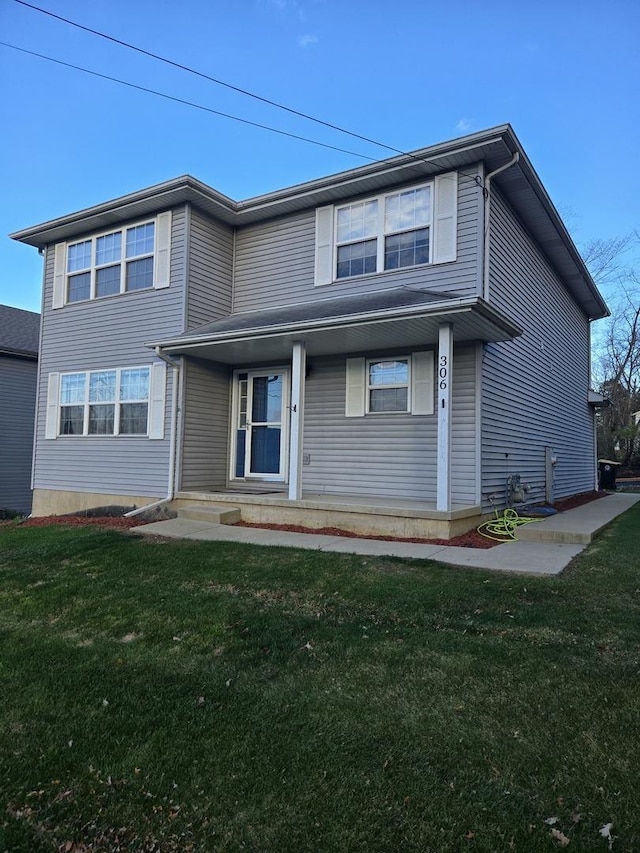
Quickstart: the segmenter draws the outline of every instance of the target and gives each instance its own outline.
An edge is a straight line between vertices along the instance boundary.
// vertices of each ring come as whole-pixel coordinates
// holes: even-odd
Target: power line
[[[188,66],[89,27],[22,0],[13,0],[17,3],[77,28],[179,69],[284,111],[360,140],[402,155],[411,156],[408,152],[398,149],[305,113],[214,77]]]
[[[318,118],[199,71],[193,68],[77,22],[59,15],[23,0],[13,0],[18,4],[36,11],[74,27],[206,80],[291,114],[405,157],[418,163],[430,163],[429,159],[394,147]],[[299,140],[374,162],[378,159],[274,128],[211,109],[194,103],[134,84],[39,54],[33,52],[33,55],[100,77],[203,110],[240,122]],[[459,173],[474,180],[477,186],[482,187],[482,180],[479,175],[470,174],[459,170]],[[32,52],[7,44],[6,46],[28,53]]]
[[[29,55],[103,79],[113,82],[212,114],[300,141],[375,162],[376,158],[325,143],[236,116],[181,98],[108,75],[11,44],[0,41],[1,45],[25,54]]]

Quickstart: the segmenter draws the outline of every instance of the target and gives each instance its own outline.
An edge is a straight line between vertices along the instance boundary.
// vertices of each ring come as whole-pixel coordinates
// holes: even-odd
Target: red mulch
[[[292,532],[318,534],[385,541],[417,543],[485,549],[493,547],[501,543],[482,536],[475,529],[449,540],[441,539],[409,538],[388,536],[364,535],[332,527],[313,528],[297,525],[292,525],[239,522],[234,526],[278,530]],[[149,522],[140,518],[132,518],[101,516],[68,515],[31,518],[21,523],[25,526],[42,527],[50,525],[83,526],[94,525],[107,528],[128,529],[145,524]],[[555,502],[554,508],[561,512],[581,506],[589,502],[606,496],[607,492],[588,492]]]
[[[451,539],[439,539],[411,538],[375,535],[364,535],[332,527],[312,528],[296,525],[268,524],[262,523],[239,522],[234,526],[253,528],[262,528],[292,532],[339,536],[349,538],[371,539],[381,541],[454,546],[482,549],[488,549],[502,543],[484,536],[474,529]],[[587,492],[554,503],[554,508],[561,512],[578,507],[596,499],[607,496],[607,492]]]
[[[95,517],[79,515],[66,515],[64,516],[59,516],[37,517],[28,519],[23,522],[22,526],[42,527],[52,525],[79,526],[87,526],[94,525],[102,527],[121,529],[127,529],[149,523],[136,517],[132,518],[100,516]]]
[[[299,525],[273,524],[244,522],[240,521],[233,526],[268,529],[299,533],[338,536],[348,538],[368,539],[391,542],[404,542],[422,544],[449,545],[457,545],[462,547],[483,548],[490,548],[499,543],[485,538],[473,530],[452,539],[433,539],[361,534],[335,527],[311,528]]]

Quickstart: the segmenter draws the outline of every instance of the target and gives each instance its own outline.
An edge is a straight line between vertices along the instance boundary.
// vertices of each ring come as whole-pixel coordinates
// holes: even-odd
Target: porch
[[[510,320],[478,297],[462,298],[432,291],[398,288],[377,293],[327,299],[286,308],[232,315],[168,341],[148,344],[183,374],[182,434],[178,437],[174,418],[172,430],[180,457],[174,479],[177,506],[181,501],[231,503],[241,509],[243,521],[327,527],[392,536],[450,538],[473,527],[481,513],[479,388],[482,343],[509,340],[521,332]],[[263,488],[259,497],[243,487],[261,481]],[[233,483],[238,491],[225,491]]]
[[[303,526],[311,529],[336,528],[364,535],[374,535],[404,538],[449,539],[468,531],[481,523],[481,505],[455,504],[447,511],[438,511],[435,503],[388,497],[370,497],[354,495],[303,492],[301,500],[290,500],[286,491],[243,492],[230,490],[210,491],[182,491],[177,493],[171,505],[174,510],[191,505],[221,505],[239,509],[242,522]]]

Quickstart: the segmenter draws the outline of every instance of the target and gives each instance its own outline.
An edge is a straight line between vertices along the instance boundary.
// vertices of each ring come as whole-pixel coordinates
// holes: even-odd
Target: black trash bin
[[[617,470],[620,464],[620,463],[610,460],[598,460],[599,484],[599,489],[604,490],[616,490],[616,482]]]

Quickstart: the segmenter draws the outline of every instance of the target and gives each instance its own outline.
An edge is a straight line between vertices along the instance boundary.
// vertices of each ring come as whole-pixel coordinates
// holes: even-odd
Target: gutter
[[[178,407],[178,387],[180,375],[180,364],[162,353],[160,347],[155,346],[155,355],[174,370],[174,379],[172,387],[169,462],[169,471],[166,497],[128,512],[123,516],[127,518],[134,517],[152,509],[159,507],[171,502],[175,496],[175,482],[177,451],[177,429]]]

